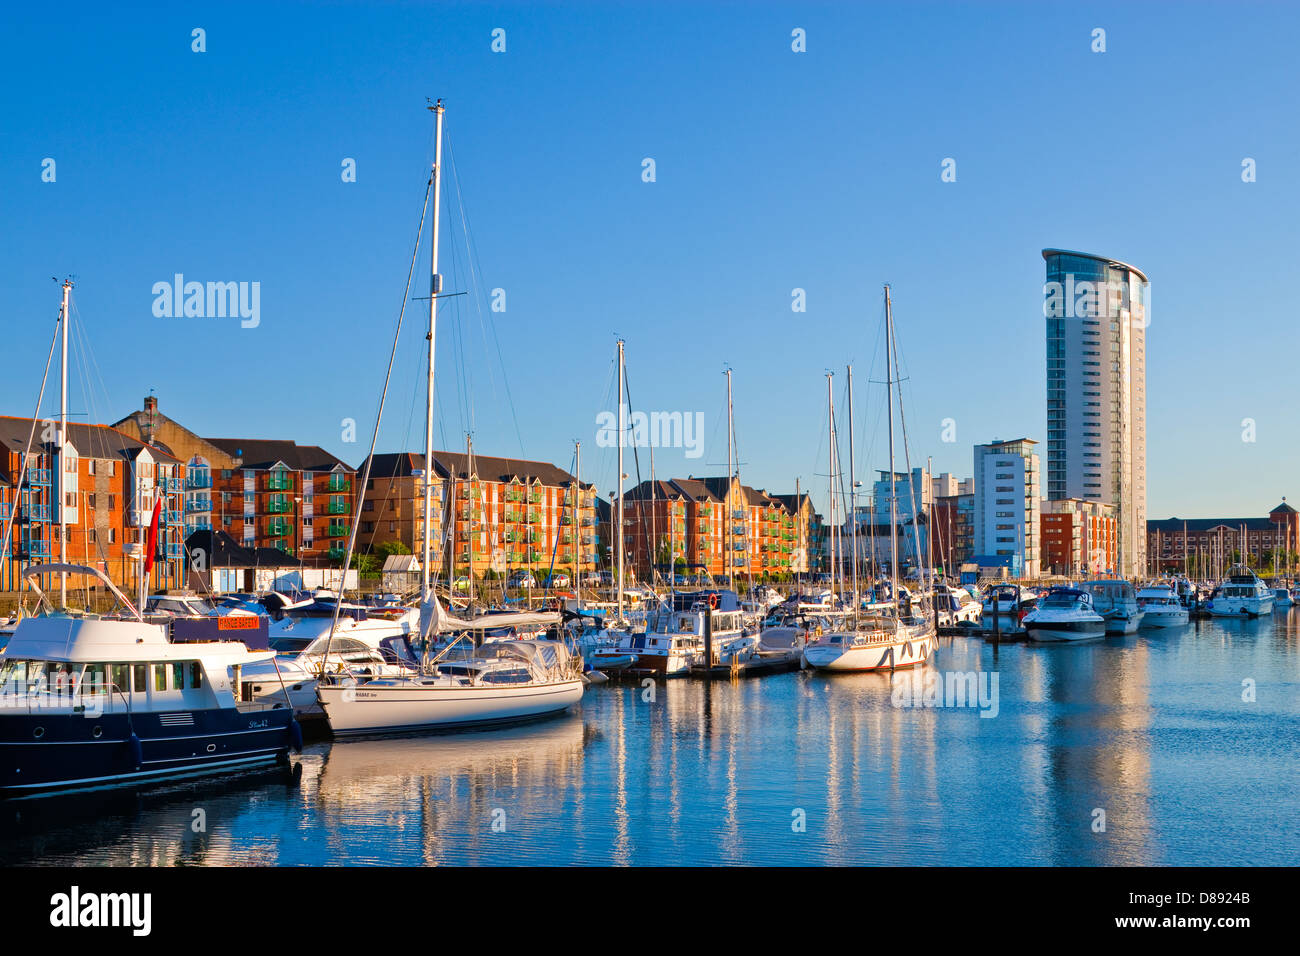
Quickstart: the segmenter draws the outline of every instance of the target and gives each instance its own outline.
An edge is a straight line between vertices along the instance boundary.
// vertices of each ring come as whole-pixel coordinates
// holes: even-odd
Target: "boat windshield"
[[[1070,608],[1082,601],[1083,595],[1074,591],[1050,592],[1040,603],[1043,608]]]

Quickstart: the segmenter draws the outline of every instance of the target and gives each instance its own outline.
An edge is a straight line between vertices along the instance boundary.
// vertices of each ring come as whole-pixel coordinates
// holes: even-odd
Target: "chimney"
[[[144,420],[141,425],[142,440],[152,445],[155,428],[155,420],[157,412],[157,397],[151,394],[144,398]]]
[[[152,417],[157,410],[157,398],[153,395],[149,395],[144,400],[144,409]]]

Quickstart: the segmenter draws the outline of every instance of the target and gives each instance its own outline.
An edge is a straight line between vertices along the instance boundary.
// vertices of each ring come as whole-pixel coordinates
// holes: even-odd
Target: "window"
[[[109,543],[112,544],[116,543],[116,529],[111,527],[109,529]]]
[[[184,663],[178,662],[171,664],[171,685],[173,689],[178,690],[184,689],[185,685]]]
[[[154,678],[154,691],[167,691],[167,669],[165,664],[153,664],[152,667]]]
[[[115,495],[109,493],[108,498],[108,511],[114,511],[116,507],[115,502]]]
[[[203,687],[202,678],[202,670],[200,664],[196,661],[189,663],[190,680],[188,685],[192,689],[197,689]]]
[[[396,528],[396,521],[390,521],[388,529],[390,533],[395,533],[397,529]]]
[[[136,693],[143,693],[147,691],[147,673],[148,665],[144,664],[136,664],[132,666],[132,679],[131,690]]]

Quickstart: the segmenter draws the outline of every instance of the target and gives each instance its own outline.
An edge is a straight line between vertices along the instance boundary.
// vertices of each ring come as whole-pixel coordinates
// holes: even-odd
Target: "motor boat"
[[[939,626],[944,627],[979,625],[982,617],[982,603],[976,600],[964,588],[952,588],[945,584],[939,584],[935,587],[933,598],[937,609]]]
[[[1226,578],[1218,587],[1206,607],[1213,616],[1255,618],[1272,612],[1274,604],[1274,595],[1254,571],[1244,565],[1235,565],[1230,569]]]
[[[1038,599],[1037,593],[1030,588],[1015,584],[1000,583],[992,585],[984,590],[982,598],[982,615],[991,617],[996,611],[999,615],[1014,617],[1034,606]]]
[[[1079,588],[1091,594],[1093,609],[1106,620],[1106,635],[1124,635],[1136,633],[1144,613],[1138,604],[1135,590],[1130,581],[1118,578],[1105,578],[1080,583]]]
[[[1290,608],[1294,603],[1291,593],[1291,588],[1284,586],[1276,586],[1271,589],[1274,596],[1274,610],[1285,610]]]
[[[853,672],[900,669],[925,663],[933,651],[935,640],[934,621],[926,614],[914,616],[905,607],[899,615],[875,616],[840,623],[806,646],[803,653],[803,664],[816,670]]]
[[[1064,587],[1051,589],[1024,618],[1023,623],[1031,640],[1039,642],[1073,642],[1103,638],[1106,633],[1106,620],[1094,609],[1092,593],[1082,589]]]
[[[22,573],[49,612],[21,619],[0,661],[0,792],[10,797],[59,790],[140,784],[165,779],[234,772],[287,762],[290,749],[301,749],[301,731],[287,705],[246,700],[239,697],[241,670],[273,655],[268,651],[251,651],[240,641],[171,642],[165,624],[149,623],[101,570],[80,565],[48,564],[27,567]],[[77,614],[52,606],[35,579],[51,574],[90,575],[118,601],[110,616]]]
[[[1189,610],[1181,603],[1173,585],[1151,585],[1137,591],[1136,597],[1139,608],[1144,612],[1140,626],[1144,628],[1156,628],[1180,626],[1189,623]]]
[[[626,634],[610,653],[631,654],[637,659],[626,670],[666,677],[684,676],[695,665],[724,663],[758,643],[757,630],[746,626],[743,611],[734,590],[708,590],[673,593],[653,616],[644,632]],[[715,660],[705,661],[705,616],[711,614],[711,636]]]

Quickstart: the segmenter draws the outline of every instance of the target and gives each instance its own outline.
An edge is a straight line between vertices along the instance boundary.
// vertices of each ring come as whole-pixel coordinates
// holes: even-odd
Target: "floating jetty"
[[[798,670],[801,665],[802,649],[794,649],[788,652],[751,657],[746,660],[708,665],[701,663],[692,665],[689,675],[706,679],[727,679],[745,677],[755,677]]]

